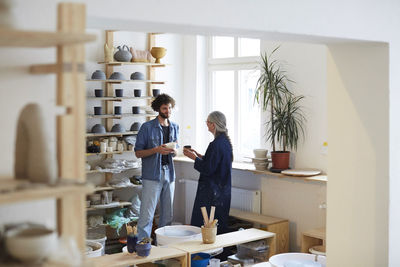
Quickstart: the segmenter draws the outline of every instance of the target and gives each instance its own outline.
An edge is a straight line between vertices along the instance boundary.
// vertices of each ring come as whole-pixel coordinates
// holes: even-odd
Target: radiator
[[[258,190],[253,191],[239,188],[232,187],[231,196],[231,208],[240,209],[238,210],[248,211],[256,213],[261,213],[261,192]],[[191,216],[198,182],[194,180],[183,179],[185,180],[181,180],[184,184],[185,206],[185,224],[190,224]]]

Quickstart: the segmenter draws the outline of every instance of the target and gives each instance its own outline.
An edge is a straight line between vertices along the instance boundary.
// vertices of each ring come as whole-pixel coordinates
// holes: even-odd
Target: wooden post
[[[155,34],[151,33],[148,33],[148,39],[147,48],[150,52],[150,50],[154,45],[155,47]],[[150,80],[155,80],[155,70],[152,66],[148,66],[147,69],[147,79]],[[147,96],[152,96],[153,83],[148,83],[147,86]],[[148,101],[148,105],[150,106],[152,101],[150,98]],[[150,120],[150,118],[147,118],[147,120]]]
[[[108,47],[113,47],[114,45],[114,31],[108,30],[106,30],[105,35],[106,33],[105,40]],[[110,96],[111,98],[114,94],[114,90],[113,85],[112,83],[105,83],[105,96]],[[105,109],[107,114],[113,114],[114,110],[114,101],[105,101]],[[105,66],[106,70],[105,72],[107,80],[109,78],[112,73],[113,73],[114,69],[113,65],[110,65],[106,64]],[[113,125],[113,119],[107,118],[109,119],[105,119],[105,123],[107,131],[110,132]],[[113,175],[109,173],[106,173],[105,176],[106,181],[112,179]],[[107,158],[114,156],[112,155],[106,155]]]
[[[59,45],[57,48],[57,63],[60,67],[65,64],[71,64],[72,68],[67,71],[63,68],[58,68],[57,73],[57,105],[68,107],[68,114],[57,117],[57,150],[59,173],[59,177],[73,179],[83,182],[85,181],[85,126],[86,100],[85,77],[84,70],[80,68],[85,61],[85,52],[83,44],[75,44],[73,45]],[[57,201],[57,210],[58,230],[60,235],[71,237],[75,239],[79,248],[83,251],[85,244],[86,229],[85,224],[85,216],[84,195],[78,196],[75,195],[71,196],[63,197]],[[70,3],[62,3],[58,5],[58,32],[82,33],[85,32],[86,24],[86,10],[84,4]]]

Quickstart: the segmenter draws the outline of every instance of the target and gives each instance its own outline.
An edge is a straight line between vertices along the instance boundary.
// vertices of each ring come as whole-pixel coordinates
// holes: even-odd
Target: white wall
[[[390,47],[389,62],[389,80],[390,100],[388,105],[376,107],[389,110],[390,132],[383,138],[390,141],[388,150],[383,154],[389,154],[389,177],[377,174],[371,179],[378,183],[383,180],[383,186],[390,182],[390,187],[384,186],[378,195],[379,200],[390,193],[390,207],[389,234],[378,237],[389,242],[389,266],[399,266],[400,256],[397,252],[400,246],[400,209],[396,203],[400,202],[400,181],[399,177],[400,169],[398,162],[400,155],[399,148],[400,125],[396,115],[400,113],[400,89],[400,78],[397,74],[400,70],[400,39],[397,33],[400,4],[396,0],[372,1],[355,0],[350,2],[341,0],[320,1],[314,0],[295,2],[289,0],[277,1],[256,0],[251,2],[223,0],[217,2],[210,0],[200,1],[160,1],[154,0],[129,2],[118,0],[111,4],[107,1],[92,1],[87,1],[90,26],[104,24],[109,26],[113,23],[116,28],[128,28],[143,31],[161,31],[187,33],[210,33],[214,34],[230,33],[272,40],[295,40],[305,42],[333,43],[342,41],[346,38],[388,42]],[[55,29],[55,8],[57,1],[41,0],[30,3],[20,0],[16,2],[17,25],[26,28],[36,28]],[[51,76],[40,76],[35,83],[35,93],[26,88],[19,96],[24,94],[33,94],[47,103],[51,97],[45,93],[37,91],[39,83],[47,89],[49,84],[53,85]],[[16,118],[16,104],[20,100],[8,98],[2,110],[11,110],[7,119],[1,119],[2,125],[10,126],[6,120]],[[13,75],[4,75],[1,82],[7,81],[6,88],[16,85],[25,88],[32,86],[32,82],[24,81],[25,77],[16,74],[20,80],[16,84],[8,79]],[[7,161],[13,150],[5,144],[1,159]],[[26,66],[30,58],[17,58],[18,64]],[[10,163],[1,168],[3,173],[11,173]],[[11,142],[13,134],[4,134],[5,143]],[[359,240],[352,240],[352,249],[358,249]],[[340,218],[341,209],[329,209]],[[355,266],[358,260],[354,257],[347,266]],[[2,49],[2,56],[15,51]],[[386,222],[377,222],[377,225],[387,228]],[[16,59],[6,57],[8,65]],[[329,194],[341,194],[338,188]],[[339,243],[329,243],[334,247],[341,247]],[[367,230],[362,224],[355,229]],[[340,253],[329,256],[339,259]],[[39,58],[35,56],[32,61],[38,63]],[[341,231],[332,233],[341,236]],[[25,50],[27,56],[32,50]],[[355,172],[359,166],[350,169]],[[387,256],[387,250],[380,253]],[[359,192],[364,196],[369,195],[364,192]],[[351,176],[349,182],[355,182]],[[370,167],[366,163],[362,167]],[[362,215],[354,214],[357,218]]]

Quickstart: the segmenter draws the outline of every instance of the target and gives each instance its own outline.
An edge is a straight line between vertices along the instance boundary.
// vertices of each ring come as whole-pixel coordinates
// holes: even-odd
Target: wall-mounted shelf
[[[138,133],[138,131],[128,131],[126,132],[120,132],[116,133],[112,132],[108,132],[103,134],[104,133],[99,134],[95,133],[88,133],[87,132],[86,137],[108,137],[115,136],[120,137],[128,135],[134,135]]]
[[[156,114],[148,114],[142,113],[138,114],[126,113],[125,114],[117,115],[111,114],[97,115],[93,115],[89,114],[88,113],[87,118],[92,119],[96,119],[94,118],[101,119],[109,118],[112,119],[120,119],[124,117],[154,117],[158,115]]]
[[[0,195],[0,204],[5,204],[28,201],[50,198],[57,198],[57,199],[74,194],[79,194],[83,195],[88,194],[93,192],[94,188],[93,186],[85,184],[71,183],[60,183],[56,185],[52,186],[45,184],[32,184],[27,181],[29,180],[18,180],[11,178],[7,178],[5,179],[0,179],[0,189],[2,192]]]
[[[85,210],[89,211],[104,209],[119,208],[122,207],[130,206],[133,204],[130,202],[119,202],[119,205],[117,206],[103,207],[105,208],[95,207],[97,208],[90,207]]]
[[[144,97],[88,97],[89,100],[93,100],[108,101],[114,101],[131,100],[145,100],[152,99],[154,98],[150,96],[146,96]]]
[[[105,80],[93,79],[89,79],[85,81],[92,82],[97,82],[114,83],[123,83],[127,82],[136,83],[143,83],[160,84],[165,84],[165,81],[146,80],[115,80],[109,79]]]
[[[113,173],[115,172],[100,170],[89,170],[91,171],[87,171],[86,174],[102,173]],[[121,170],[121,172],[135,169],[139,169],[137,168],[128,168]]]
[[[113,66],[133,65],[140,66],[160,67],[164,67],[167,65],[162,63],[157,63],[139,62],[98,62],[98,64],[103,64]]]
[[[135,151],[131,151],[125,150],[127,151],[119,151],[107,152],[91,153],[86,153],[86,156],[102,155],[108,155],[117,154],[121,154],[131,152],[131,153]]]
[[[96,40],[96,35],[89,34],[53,32],[35,31],[27,31],[4,29],[0,29],[0,46],[7,47],[39,47],[43,48],[46,47],[50,47],[62,45],[66,45],[89,42]]]

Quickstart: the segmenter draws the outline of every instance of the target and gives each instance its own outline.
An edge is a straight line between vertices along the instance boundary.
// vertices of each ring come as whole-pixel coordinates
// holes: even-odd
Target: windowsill
[[[232,165],[232,169],[245,171],[249,171],[255,174],[259,174],[268,176],[272,176],[280,178],[286,178],[299,179],[307,181],[313,181],[326,182],[328,181],[328,177],[326,174],[322,174],[314,176],[301,177],[297,176],[293,176],[283,175],[284,174],[270,172],[269,170],[255,170],[255,168],[253,164],[249,162],[233,162]],[[178,157],[174,157],[174,161],[181,162],[193,163],[194,161],[184,156],[176,156]]]

